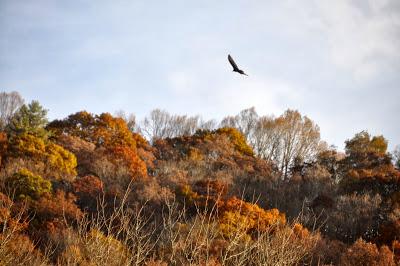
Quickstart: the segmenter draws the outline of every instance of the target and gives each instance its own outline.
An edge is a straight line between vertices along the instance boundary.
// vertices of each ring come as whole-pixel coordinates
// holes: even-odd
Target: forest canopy
[[[366,131],[359,132],[345,141],[344,153],[321,140],[320,127],[310,118],[296,110],[287,110],[279,116],[260,116],[253,107],[222,119],[205,121],[199,116],[174,115],[159,109],[152,110],[142,121],[137,122],[133,114],[127,115],[123,112],[94,114],[84,110],[71,114],[65,118],[49,121],[46,109],[37,101],[26,103],[18,92],[1,92],[0,100],[0,265],[400,265],[400,162],[399,149],[388,153],[388,142],[383,135],[374,136]]]

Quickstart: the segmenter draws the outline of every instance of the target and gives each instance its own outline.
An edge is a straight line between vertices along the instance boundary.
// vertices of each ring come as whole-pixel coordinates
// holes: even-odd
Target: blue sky
[[[365,128],[372,134],[382,134],[389,140],[391,148],[400,143],[400,103],[400,2],[396,0],[278,1],[100,1],[11,1],[0,0],[0,91],[16,90],[28,101],[35,99],[47,108],[51,119],[60,118],[81,110],[97,113],[121,110],[135,114],[139,120],[155,108],[165,109],[171,113],[199,115],[207,119],[224,117],[254,105],[260,115],[279,115],[288,108],[297,109],[320,125],[322,139],[341,148],[344,141]],[[229,52],[250,77],[245,77],[232,72],[226,59]]]

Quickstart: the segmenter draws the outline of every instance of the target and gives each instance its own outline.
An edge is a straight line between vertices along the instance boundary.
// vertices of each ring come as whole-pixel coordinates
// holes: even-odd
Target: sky
[[[389,141],[389,149],[393,149],[400,141],[400,0],[318,0],[312,1],[284,0],[280,1],[264,0],[238,1],[218,0],[191,1],[181,0],[160,1],[146,0],[106,1],[0,0],[0,91],[18,91],[26,101],[37,100],[49,111],[49,119],[59,119],[84,109],[93,113],[123,111],[135,114],[139,121],[155,108],[163,109],[173,114],[201,115],[204,119],[220,119],[254,106],[259,115],[280,115],[287,109],[296,109],[319,125],[322,139],[342,150],[345,141],[364,129],[373,135],[384,135]],[[233,72],[227,60],[228,53],[232,55],[238,64],[249,76],[243,76]]]

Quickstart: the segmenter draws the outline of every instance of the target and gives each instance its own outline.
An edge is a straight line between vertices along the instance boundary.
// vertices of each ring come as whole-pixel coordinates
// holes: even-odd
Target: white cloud
[[[388,6],[392,1],[371,1],[362,3],[361,6],[356,6],[353,1],[343,0],[332,1],[327,0],[314,2],[321,20],[324,26],[323,31],[329,44],[330,50],[330,56],[333,63],[339,67],[352,73],[354,79],[359,82],[363,81],[367,82],[375,77],[379,74],[381,69],[388,60],[398,60],[400,56],[398,49],[400,46],[399,35],[400,37],[400,20],[398,16],[392,16],[387,10]]]

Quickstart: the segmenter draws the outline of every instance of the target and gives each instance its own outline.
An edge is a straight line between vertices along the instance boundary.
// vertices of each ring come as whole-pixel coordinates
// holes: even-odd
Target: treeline
[[[48,121],[47,112],[36,100],[26,105],[18,92],[0,93],[0,265],[400,265],[400,187],[399,150],[389,154],[384,136],[371,136],[364,130],[345,142],[345,152],[341,153],[321,140],[318,126],[310,119],[291,109],[278,117],[258,115],[254,108],[244,110],[237,115],[227,117],[219,122],[213,120],[205,121],[200,117],[173,115],[161,110],[154,110],[140,122],[136,122],[135,116],[119,112],[114,115],[106,113],[96,115],[85,111],[78,112],[60,120]]]

